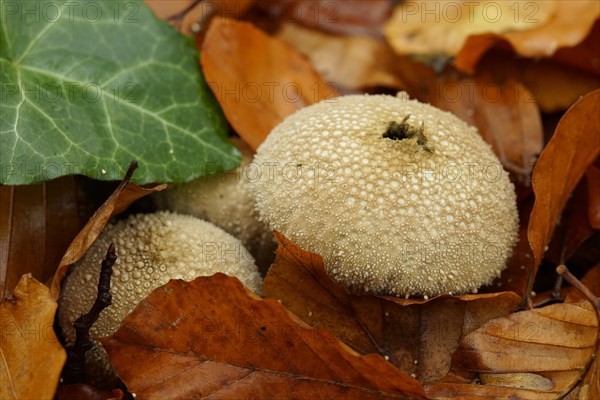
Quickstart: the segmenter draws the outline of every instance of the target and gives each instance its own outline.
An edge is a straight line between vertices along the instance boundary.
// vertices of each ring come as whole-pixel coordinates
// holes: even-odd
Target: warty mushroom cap
[[[64,281],[58,314],[58,319],[67,343],[72,344],[75,338],[73,323],[79,316],[89,311],[96,298],[100,267],[110,243],[114,243],[118,257],[113,269],[111,283],[112,305],[104,309],[90,331],[91,337],[100,337],[113,334],[123,320],[136,306],[145,297],[154,289],[173,279],[193,280],[197,277],[222,272],[235,277],[255,292],[260,289],[261,279],[253,259],[240,241],[212,224],[194,217],[167,212],[159,212],[151,214],[138,214],[106,227],[84,256],[75,266]],[[117,381],[107,354],[99,343],[95,341],[95,346],[86,354],[86,369],[93,383],[101,385]]]
[[[488,144],[484,142],[475,129],[452,114],[408,98],[404,92],[395,97],[387,95],[352,95],[324,101],[296,112],[274,128],[257,151],[254,163],[263,170],[262,178],[250,183],[262,219],[302,248],[323,256],[327,271],[334,279],[354,292],[411,296],[430,296],[446,293],[457,294],[475,290],[500,275],[517,239],[518,219],[514,187]]]
[[[155,198],[157,206],[161,209],[167,209],[178,213],[190,215],[206,220],[216,225],[240,240],[253,256],[261,270],[266,270],[274,258],[275,241],[272,233],[263,222],[259,221],[254,200],[248,186],[248,181],[251,177],[252,172],[246,168],[252,162],[253,150],[240,139],[232,138],[232,142],[240,151],[243,157],[241,165],[237,169],[220,174],[201,177],[186,183],[169,185],[167,190],[156,193]]]

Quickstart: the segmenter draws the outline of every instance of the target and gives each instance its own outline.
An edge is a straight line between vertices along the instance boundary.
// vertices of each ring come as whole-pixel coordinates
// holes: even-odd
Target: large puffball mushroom
[[[472,128],[452,114],[408,98],[404,92],[395,97],[386,95],[351,95],[321,102],[298,111],[275,127],[257,151],[254,161],[258,167],[273,166],[267,179],[256,180],[252,186],[261,218],[300,247],[323,256],[328,274],[353,292],[411,296],[430,296],[446,293],[458,294],[476,290],[500,275],[517,239],[518,219],[514,187],[491,149]]]
[[[169,185],[168,189],[155,195],[156,203],[160,209],[167,209],[178,213],[190,215],[206,220],[218,226],[240,240],[253,256],[261,270],[266,270],[274,258],[275,243],[273,235],[264,223],[259,221],[254,201],[248,186],[248,181],[253,178],[252,172],[246,168],[252,160],[253,150],[240,139],[232,138],[232,142],[240,151],[243,157],[241,165],[237,169],[220,174],[205,176],[186,183]]]
[[[127,314],[154,289],[174,279],[192,280],[199,276],[205,276],[220,272],[236,277],[249,288],[256,291],[260,289],[261,279],[253,259],[240,241],[212,224],[194,217],[165,212],[132,216],[107,227],[73,269],[64,282],[58,314],[58,319],[67,343],[73,344],[75,337],[73,322],[80,316],[89,311],[96,298],[101,263],[111,242],[115,244],[118,257],[113,269],[111,284],[112,304],[104,310],[89,332],[92,337],[100,337],[113,334]],[[115,382],[117,378],[106,352],[98,342],[94,342],[94,346],[86,355],[86,371],[92,382],[102,386]]]

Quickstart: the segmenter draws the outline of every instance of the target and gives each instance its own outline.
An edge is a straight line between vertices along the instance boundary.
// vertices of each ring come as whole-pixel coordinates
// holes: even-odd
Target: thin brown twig
[[[553,287],[552,291],[552,295],[555,300],[559,300],[561,297],[561,291],[563,283],[563,276],[559,273]],[[569,224],[567,223],[563,237],[560,255],[560,265],[564,265],[565,261],[565,257],[568,235],[569,237]]]
[[[199,4],[204,0],[194,0],[182,10],[177,13],[166,18],[169,21],[176,23],[181,23],[186,14],[187,14],[191,11]]]
[[[112,242],[107,251],[105,259],[101,262],[101,268],[98,286],[98,292],[94,303],[89,312],[79,317],[73,324],[76,334],[75,342],[68,350],[68,359],[65,368],[64,377],[65,383],[80,383],[85,381],[85,355],[93,346],[89,332],[90,329],[99,317],[101,312],[112,303],[112,296],[110,292],[110,284],[112,273],[112,268],[117,258],[114,245]]]
[[[556,272],[566,280],[570,284],[582,293],[592,304],[600,312],[600,298],[596,297],[584,284],[573,275],[571,273],[565,265],[561,264],[556,268]]]
[[[138,167],[138,165],[137,160],[132,160],[130,163],[122,181],[128,183],[130,180],[133,174],[136,170]]]
[[[554,283],[553,288],[551,293],[553,301],[554,300],[560,300],[561,298],[561,290],[563,283],[563,276],[559,274],[556,279]]]

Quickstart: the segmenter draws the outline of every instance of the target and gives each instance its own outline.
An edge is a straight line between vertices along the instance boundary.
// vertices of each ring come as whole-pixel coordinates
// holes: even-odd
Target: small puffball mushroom
[[[500,275],[517,239],[518,218],[514,188],[496,156],[474,129],[452,114],[408,98],[404,92],[395,97],[386,95],[351,95],[321,102],[294,113],[273,129],[254,157],[257,167],[277,166],[267,178],[253,181],[252,188],[261,217],[273,229],[279,231],[299,246],[323,257],[327,271],[334,279],[354,292],[406,296],[432,296],[444,293],[458,294],[476,290]]]
[[[58,314],[58,319],[67,343],[72,344],[75,338],[73,323],[78,317],[89,311],[96,298],[100,267],[110,243],[114,242],[118,257],[113,269],[111,283],[112,305],[104,309],[90,331],[91,337],[100,337],[113,334],[127,315],[134,309],[136,305],[154,289],[174,279],[192,280],[199,276],[208,276],[220,272],[236,277],[251,290],[259,291],[261,279],[253,258],[238,240],[212,224],[194,217],[165,212],[132,216],[107,227],[77,264],[64,282]],[[117,378],[107,354],[98,341],[86,355],[86,369],[91,381],[101,386],[116,382]]]
[[[273,235],[264,223],[259,221],[254,201],[248,186],[248,180],[252,178],[252,171],[246,168],[251,163],[253,155],[252,149],[240,139],[232,138],[233,142],[242,154],[243,158],[241,165],[237,169],[220,174],[202,177],[186,183],[169,185],[168,189],[155,195],[157,206],[161,209],[167,209],[178,213],[190,215],[206,220],[218,226],[240,240],[255,258],[260,269],[266,270],[274,257],[275,243]]]

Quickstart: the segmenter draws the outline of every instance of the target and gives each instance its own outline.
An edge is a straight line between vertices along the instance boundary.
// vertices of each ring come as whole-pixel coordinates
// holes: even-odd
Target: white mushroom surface
[[[490,283],[505,267],[517,238],[518,217],[514,187],[496,156],[474,129],[452,114],[413,100],[402,93],[396,97],[385,95],[351,95],[321,102],[303,109],[288,117],[272,131],[256,152],[254,164],[263,171],[261,178],[250,182],[261,217],[273,229],[281,232],[301,248],[321,255],[331,276],[352,291],[402,296],[431,296],[446,293],[458,294],[477,290],[481,285]]]
[[[101,263],[111,242],[115,244],[118,257],[114,266],[111,282],[112,305],[104,309],[90,331],[91,337],[100,337],[113,334],[127,315],[154,289],[174,279],[192,280],[199,276],[208,276],[220,272],[236,277],[251,290],[259,291],[261,279],[253,258],[239,240],[210,223],[193,217],[167,212],[149,214],[138,214],[108,226],[76,265],[64,282],[58,315],[58,319],[68,344],[73,344],[75,337],[73,323],[79,316],[89,311],[96,298]],[[86,356],[86,368],[92,381],[101,385],[116,381],[116,377],[106,353],[99,343],[95,341],[95,345]]]
[[[265,224],[259,221],[254,200],[247,183],[252,177],[252,171],[246,167],[252,162],[253,150],[240,139],[233,138],[232,141],[240,151],[243,157],[241,165],[237,169],[220,174],[201,177],[186,183],[169,185],[166,190],[155,195],[156,202],[159,208],[190,215],[206,220],[218,226],[240,240],[256,259],[259,266],[262,270],[266,270],[274,257],[275,241],[272,233]]]

